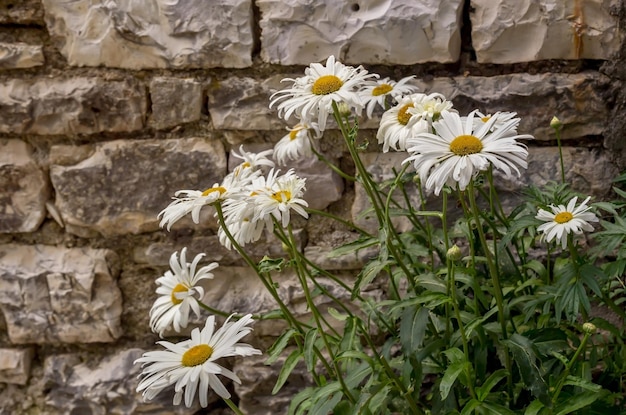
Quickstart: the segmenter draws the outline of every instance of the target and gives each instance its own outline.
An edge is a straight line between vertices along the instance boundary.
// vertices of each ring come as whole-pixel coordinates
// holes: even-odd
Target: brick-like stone
[[[276,109],[269,109],[271,93],[286,87],[286,84],[281,84],[282,79],[289,76],[278,75],[280,76],[271,76],[264,80],[259,80],[247,77],[232,77],[221,82],[212,84],[208,90],[209,112],[214,128],[220,130],[284,130],[285,122],[279,118]]]
[[[436,92],[441,93],[451,100],[463,116],[473,109],[479,109],[485,113],[493,113],[499,111],[515,111],[521,119],[518,131],[524,134],[532,134],[538,140],[554,140],[554,131],[549,125],[553,116],[557,116],[563,125],[562,139],[601,135],[605,128],[609,112],[607,101],[604,95],[610,85],[609,78],[597,72],[588,71],[576,74],[514,74],[485,77],[474,76],[447,78],[437,78],[427,81],[420,80],[416,82],[421,92],[427,93]]]
[[[84,248],[63,248],[51,246],[0,245],[0,307],[6,320],[8,334],[12,343],[18,344],[114,342],[122,333],[120,319],[122,308],[122,297],[116,283],[118,260],[114,252],[108,250]]]
[[[46,203],[50,195],[50,186],[46,175],[39,167],[34,157],[33,151],[27,143],[16,139],[0,139],[0,233],[34,232],[46,217]]]
[[[12,79],[0,84],[0,117],[3,121],[0,125],[0,133],[25,133],[45,135],[66,134],[89,134],[103,132],[127,132],[143,128],[147,102],[145,90],[132,80],[116,81],[108,81],[98,78],[76,77],[71,79],[53,79],[49,78],[32,80]]]
[[[252,0],[222,0],[209,2],[202,0],[153,0],[148,4],[139,0],[72,0],[68,1],[42,0],[46,11],[45,20],[53,40],[70,65],[77,66],[103,66],[133,69],[154,68],[194,68],[223,67],[240,68],[251,66],[253,45]]]
[[[34,356],[34,350],[31,346],[27,348],[20,349],[14,348],[0,348],[0,382],[15,384],[24,385],[28,382],[32,360]]]
[[[0,45],[0,69],[26,68],[44,65],[44,57],[41,45],[31,45],[23,43],[6,43],[2,42]]]
[[[547,0],[471,0],[472,40],[478,62],[501,64],[551,59],[608,59],[619,50],[623,36],[620,31],[619,18],[610,11],[619,7],[621,0],[597,0],[575,1]]]
[[[90,237],[96,232],[106,236],[154,231],[158,229],[158,213],[169,204],[176,191],[186,189],[203,190],[222,180],[226,171],[226,156],[221,142],[207,138],[189,138],[185,139],[150,140],[117,140],[80,148],[68,146],[54,146],[51,151],[51,180],[56,193],[55,203],[69,232]],[[207,214],[202,217],[204,226],[209,226],[209,210],[205,209]],[[69,156],[76,154],[74,160]]]
[[[152,80],[150,84],[150,91],[152,106],[152,116],[151,125],[158,129],[170,128],[180,124],[197,121],[201,118],[203,99],[201,83],[192,79],[184,79],[164,77],[159,77]]]
[[[15,24],[20,25],[44,25],[43,21],[44,11],[41,4],[41,0],[0,0],[0,24],[5,25]]]
[[[261,12],[262,47],[261,56],[267,62],[286,65],[303,65],[324,60],[331,54],[343,62],[354,64],[398,64],[405,65],[427,62],[455,62],[459,57],[461,42],[460,31],[463,0],[443,1],[421,1],[405,0],[344,2],[333,0],[258,0],[258,5]]]

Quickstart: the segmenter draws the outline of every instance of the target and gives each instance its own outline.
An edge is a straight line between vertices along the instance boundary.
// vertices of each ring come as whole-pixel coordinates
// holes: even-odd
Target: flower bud
[[[588,322],[583,324],[582,328],[585,333],[592,334],[597,330],[597,327],[592,323]]]
[[[343,102],[338,102],[337,105],[340,115],[347,116],[351,115],[352,112],[350,107],[347,103]]]
[[[446,258],[449,260],[453,261],[457,261],[461,259],[462,257],[462,253],[460,248],[455,244],[450,248],[448,250],[446,254]]]
[[[562,124],[559,119],[555,116],[554,115],[552,119],[550,122],[550,127],[556,129],[560,128],[562,125]]]

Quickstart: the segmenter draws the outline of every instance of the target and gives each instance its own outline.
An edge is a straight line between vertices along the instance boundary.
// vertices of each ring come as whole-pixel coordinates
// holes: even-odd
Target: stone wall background
[[[625,7],[620,0],[356,0],[343,2],[321,0],[0,0],[0,414],[145,414],[194,413],[197,409],[171,408],[171,395],[145,404],[135,392],[139,370],[131,364],[144,351],[156,348],[147,317],[154,298],[154,280],[166,270],[170,253],[187,245],[191,255],[206,251],[206,261],[219,261],[216,278],[207,285],[207,301],[220,309],[255,312],[274,308],[260,285],[234,253],[221,248],[215,235],[216,224],[207,216],[199,227],[183,220],[168,232],[158,228],[157,215],[177,189],[203,189],[220,180],[235,162],[228,154],[243,144],[247,150],[268,149],[285,134],[285,126],[268,107],[269,97],[284,77],[301,76],[304,66],[333,54],[343,61],[397,79],[414,73],[423,92],[442,92],[464,113],[472,109],[517,111],[522,118],[521,132],[533,134],[528,173],[518,181],[504,183],[501,189],[512,202],[523,186],[558,178],[558,150],[549,122],[554,114],[563,122],[567,177],[577,190],[601,198],[610,198],[610,180],[626,167],[626,80]],[[301,370],[277,396],[270,395],[279,362],[268,368],[262,358],[231,362],[244,383],[232,389],[243,410],[251,414],[279,413],[307,377]],[[298,173],[306,178],[310,206],[357,219],[363,207],[362,194],[315,161],[297,164]],[[329,247],[352,236],[339,226],[319,218],[297,222],[302,245],[312,257],[349,279],[363,258],[331,262],[323,257]],[[373,144],[363,158],[381,180],[402,157],[397,154],[381,154]],[[330,129],[319,144],[327,156],[350,169],[338,132]],[[303,297],[293,279],[287,274],[278,276],[285,299],[304,315]],[[265,349],[282,327],[257,323],[252,344]],[[250,248],[256,257],[282,254],[271,238]],[[376,122],[368,122],[361,133],[375,143]],[[217,401],[210,413],[225,411]]]

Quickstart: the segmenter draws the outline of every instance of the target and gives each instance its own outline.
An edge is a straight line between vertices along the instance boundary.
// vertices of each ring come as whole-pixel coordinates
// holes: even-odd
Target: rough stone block
[[[155,128],[160,129],[168,128],[181,124],[200,120],[203,100],[202,91],[202,84],[192,79],[185,79],[158,77],[153,80],[150,84],[150,91],[152,106],[152,119],[151,123]]]
[[[56,193],[55,203],[69,232],[88,237],[96,232],[104,235],[116,235],[154,231],[158,229],[158,213],[169,204],[176,191],[186,189],[203,190],[222,180],[226,169],[225,151],[220,141],[203,138],[160,140],[117,140],[82,148],[70,146],[56,146],[52,148],[50,159],[51,165],[50,172],[52,183]]]
[[[29,347],[29,348],[18,349],[14,348],[0,348],[0,382],[23,385],[27,383],[29,378],[31,365],[34,354],[34,349]]]
[[[114,342],[122,333],[120,319],[122,308],[122,297],[116,283],[117,256],[110,250],[79,248],[68,249],[51,246],[0,245],[0,306],[7,324],[10,342],[18,344]]]
[[[621,0],[600,0],[572,1],[550,0],[471,0],[472,40],[478,62],[502,64],[550,59],[608,59],[619,50],[623,36],[620,32],[619,17],[611,13],[611,9],[618,9]]]
[[[270,97],[272,93],[285,87],[280,81],[289,75],[269,76],[263,81],[247,77],[233,77],[212,85],[208,90],[209,112],[214,128],[220,130],[282,130],[285,126],[284,121],[279,118],[276,109],[269,109]]]
[[[7,25],[7,24],[28,25],[43,25],[43,18],[44,12],[41,4],[41,0],[0,0],[0,24]]]
[[[2,42],[0,45],[0,69],[26,68],[44,65],[44,57],[41,45],[30,45],[23,43],[6,43]]]
[[[20,140],[14,139],[0,139],[0,233],[27,232],[35,231],[45,219],[46,213],[46,203],[50,195],[50,187],[47,177],[37,164],[32,150],[28,144]]]
[[[45,135],[66,134],[90,134],[102,132],[127,132],[143,128],[147,102],[145,90],[132,80],[118,81],[107,81],[98,78],[76,77],[71,79],[53,79],[49,78],[32,80],[13,79],[0,83],[0,117],[3,121],[0,125],[0,133],[25,133]]]
[[[396,64],[407,65],[426,62],[453,62],[458,60],[461,43],[460,30],[463,1],[432,1],[392,0],[384,2],[370,0],[341,2],[333,0],[259,0],[258,5],[261,12],[262,47],[261,56],[267,62],[286,65],[303,65],[324,60],[330,55],[335,55],[341,62],[356,64]]]
[[[200,406],[198,402],[190,408],[180,405],[176,406],[172,405],[173,392],[163,391],[154,400],[144,403],[141,395],[135,391],[139,381],[137,377],[141,371],[141,365],[133,365],[134,361],[141,356],[144,351],[135,347],[125,350],[109,351],[106,357],[97,356],[91,361],[83,361],[75,354],[52,355],[44,361],[43,385],[51,392],[46,394],[45,405],[55,409],[55,413],[80,414],[147,414],[155,415],[164,413],[183,414],[199,410]],[[160,346],[155,345],[153,350],[161,350]]]
[[[474,76],[447,78],[435,78],[429,81],[416,81],[420,91],[425,93],[440,92],[450,100],[463,116],[476,108],[485,113],[493,113],[499,111],[515,111],[521,119],[518,131],[525,134],[531,134],[538,140],[555,140],[554,131],[549,125],[553,116],[557,116],[563,125],[562,139],[577,138],[602,134],[606,126],[609,111],[606,98],[603,94],[611,84],[607,77],[596,72],[589,71],[576,74],[514,74],[485,77]]]
[[[141,0],[72,0],[68,1],[44,0],[46,23],[53,39],[71,66],[102,66],[134,69],[151,68],[194,68],[225,67],[240,68],[250,66],[253,45],[252,24],[252,0],[218,0],[209,2],[202,0],[152,0],[148,2]]]

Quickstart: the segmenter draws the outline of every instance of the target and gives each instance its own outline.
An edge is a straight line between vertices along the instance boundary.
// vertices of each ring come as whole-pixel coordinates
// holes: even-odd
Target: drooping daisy
[[[413,163],[427,190],[433,190],[437,196],[445,184],[451,185],[458,184],[460,190],[465,190],[472,178],[480,171],[484,171],[491,165],[504,172],[507,177],[514,172],[520,175],[519,168],[527,168],[526,160],[528,153],[526,146],[516,140],[521,139],[532,139],[532,135],[511,135],[511,130],[517,127],[520,119],[512,119],[501,126],[492,130],[496,117],[476,128],[475,124],[476,111],[462,118],[457,113],[445,111],[441,113],[441,119],[432,123],[436,134],[428,132],[421,133],[407,141],[407,149],[412,155],[403,161]]]
[[[400,97],[417,92],[417,86],[408,84],[415,76],[403,77],[398,83],[389,78],[385,78],[380,80],[370,80],[365,82],[359,94],[366,108],[366,114],[368,118],[372,118],[373,111],[378,104],[382,109],[387,109],[387,98],[391,96],[394,105]]]
[[[288,160],[296,160],[303,157],[310,157],[313,155],[311,139],[321,137],[321,132],[317,123],[311,123],[301,122],[289,130],[289,133],[284,136],[274,147],[274,157],[279,165],[285,165]]]
[[[433,119],[439,117],[441,112],[452,110],[452,103],[445,100],[443,96],[439,94],[432,94],[428,95],[417,93],[402,97],[397,105],[383,113],[377,134],[378,143],[383,145],[383,152],[388,152],[390,148],[399,151],[405,151],[407,139],[424,132],[430,132]]]
[[[214,184],[214,186],[203,191],[197,190],[180,190],[175,193],[174,201],[170,203],[167,207],[160,212],[157,217],[161,219],[159,226],[162,227],[167,226],[167,230],[170,231],[172,225],[191,212],[193,223],[199,224],[200,212],[203,207],[211,204],[223,197],[226,192],[226,188],[218,184]]]
[[[151,400],[170,385],[174,385],[174,393],[173,404],[178,405],[184,400],[186,407],[191,407],[197,392],[201,406],[205,408],[208,404],[209,389],[213,389],[221,398],[229,399],[231,395],[217,375],[222,375],[240,384],[240,380],[234,372],[214,362],[222,357],[260,355],[260,351],[247,344],[238,342],[253,329],[248,325],[253,322],[252,317],[249,313],[236,322],[231,321],[232,316],[228,318],[222,327],[215,331],[215,316],[210,316],[207,320],[205,325],[201,332],[197,327],[192,331],[190,339],[177,343],[164,341],[156,342],[167,350],[147,352],[133,363],[142,363],[141,380],[137,388],[137,392],[141,392],[145,400]]]
[[[370,74],[361,66],[355,68],[336,61],[334,56],[330,56],[327,60],[325,65],[318,63],[312,63],[305,71],[305,76],[297,78],[287,78],[282,81],[293,82],[290,87],[274,93],[270,98],[270,108],[276,105],[279,116],[287,121],[293,113],[301,119],[307,119],[317,122],[321,131],[325,130],[328,114],[332,113],[332,102],[343,103],[360,112],[363,106],[358,91],[364,82],[378,76],[374,74]]]
[[[186,255],[187,249],[183,248],[180,254],[180,262],[176,251],[170,257],[170,269],[155,281],[159,286],[156,291],[159,296],[150,310],[150,325],[152,330],[162,336],[165,330],[171,327],[177,332],[188,325],[189,311],[193,310],[198,318],[200,315],[200,309],[197,301],[203,297],[204,293],[203,288],[197,285],[199,281],[213,278],[212,270],[218,267],[216,261],[197,270],[198,264],[205,254],[198,254],[191,263],[187,262]]]
[[[514,112],[498,112],[494,114],[484,114],[480,111],[476,111],[476,115],[474,119],[476,124],[476,128],[483,124],[488,122],[490,119],[495,117],[496,119],[492,126],[492,129],[498,128],[503,125],[510,120],[515,118],[517,114]],[[509,131],[512,135],[517,134],[517,129],[513,129]]]
[[[245,151],[243,145],[241,145],[239,154],[236,150],[232,149],[230,155],[243,161],[230,173],[239,180],[243,179],[250,175],[258,174],[259,170],[262,166],[269,167],[274,167],[274,161],[270,158],[273,153],[273,149],[262,151],[258,153],[249,152]]]
[[[264,189],[259,188],[258,194],[255,198],[256,210],[255,219],[265,220],[269,229],[271,226],[272,217],[281,222],[283,227],[287,227],[290,221],[290,211],[293,210],[304,218],[308,218],[308,214],[304,208],[309,205],[302,197],[305,190],[305,179],[300,178],[295,174],[293,170],[289,170],[285,175],[278,176],[278,171],[270,171],[267,177]]]
[[[256,206],[255,199],[258,193],[249,187],[247,196],[236,199],[231,199],[225,203],[223,209],[225,225],[233,238],[242,247],[249,243],[255,242],[261,238],[265,226],[265,222],[256,218]],[[227,249],[232,249],[232,243],[222,226],[219,227],[218,232],[219,242]]]
[[[541,239],[543,241],[550,242],[555,239],[560,242],[563,249],[567,248],[567,236],[571,233],[579,235],[586,231],[593,231],[593,226],[588,222],[598,222],[599,220],[594,213],[588,211],[592,208],[586,204],[592,197],[588,197],[576,208],[577,197],[573,197],[566,206],[562,205],[555,206],[551,204],[550,208],[552,212],[547,211],[540,208],[535,218],[546,222],[537,228],[538,232],[543,232]]]

